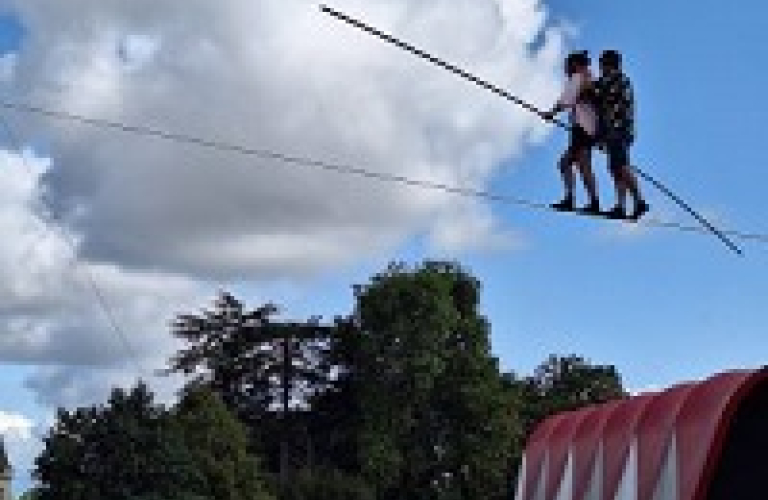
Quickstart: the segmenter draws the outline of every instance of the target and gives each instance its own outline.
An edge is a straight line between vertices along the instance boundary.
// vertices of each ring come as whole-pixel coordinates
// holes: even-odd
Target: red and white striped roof
[[[540,424],[529,439],[518,482],[516,500],[706,500],[707,488],[712,479],[722,452],[731,422],[742,402],[760,385],[768,382],[768,368],[760,371],[734,371],[717,375],[702,382],[681,384],[663,392],[643,395],[553,416]]]

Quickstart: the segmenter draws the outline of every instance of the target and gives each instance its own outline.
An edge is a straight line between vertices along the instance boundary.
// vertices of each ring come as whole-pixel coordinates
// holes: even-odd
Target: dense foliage
[[[243,427],[212,394],[199,390],[189,391],[175,409],[170,410],[153,403],[153,396],[145,384],[141,383],[129,392],[115,388],[106,406],[80,408],[72,412],[59,409],[56,423],[45,438],[45,449],[36,461],[35,478],[42,483],[37,489],[38,499],[79,499],[126,500],[135,498],[172,500],[212,498],[252,500],[268,499],[255,459],[246,454]]]
[[[625,396],[617,369],[593,364],[578,356],[550,357],[530,377],[502,372],[490,346],[490,323],[480,312],[481,283],[454,262],[426,262],[415,268],[395,264],[354,289],[354,308],[350,314],[323,325],[316,317],[301,323],[276,321],[277,308],[269,304],[250,310],[230,293],[223,293],[208,311],[178,316],[171,333],[184,342],[182,348],[169,361],[168,371],[188,376],[178,404],[168,409],[153,403],[151,393],[144,383],[127,392],[116,388],[105,406],[60,410],[37,463],[37,498],[174,500],[229,499],[335,500],[508,498],[525,440],[541,420],[552,414]]]

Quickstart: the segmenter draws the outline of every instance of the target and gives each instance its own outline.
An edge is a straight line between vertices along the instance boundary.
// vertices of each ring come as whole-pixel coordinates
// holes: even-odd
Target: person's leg
[[[616,158],[616,162],[620,169],[622,179],[623,191],[622,196],[626,199],[626,192],[629,191],[633,198],[635,203],[634,210],[630,217],[633,221],[638,219],[649,210],[649,206],[643,199],[637,179],[632,170],[629,154],[629,141],[619,141],[617,145]]]
[[[591,152],[594,145],[594,138],[583,129],[577,126],[574,130],[575,146],[574,153],[581,176],[589,198],[589,204],[583,209],[590,212],[599,212],[599,205],[597,183],[591,164]]]
[[[570,147],[562,156],[559,162],[559,167],[565,190],[565,195],[562,201],[559,202],[552,205],[553,208],[560,209],[569,210],[573,209],[574,201],[575,178],[572,165],[573,165],[574,161]]]
[[[632,171],[630,166],[626,165],[625,168],[625,174],[626,178],[625,182],[635,201],[635,207],[630,219],[637,220],[649,211],[649,205],[643,198],[636,178]]]
[[[616,196],[616,204],[609,213],[612,217],[621,218],[625,217],[625,211],[627,190],[626,175],[626,165],[627,161],[626,156],[623,152],[623,148],[620,142],[615,140],[608,140],[606,146],[606,150],[608,157],[608,163],[609,171],[613,179]]]
[[[572,210],[574,206],[575,175],[573,169],[573,164],[577,162],[577,155],[579,144],[579,138],[575,130],[571,130],[569,137],[569,144],[567,149],[562,156],[558,164],[565,190],[565,195],[562,201],[552,204],[552,208],[560,210]]]
[[[640,189],[639,184],[636,177],[632,171],[631,167],[628,164],[623,167],[624,173],[624,183],[626,187],[629,191],[636,203],[644,201]]]
[[[627,187],[625,181],[625,176],[623,170],[623,166],[619,168],[611,168],[610,170],[614,183],[616,203],[615,208],[623,212],[625,210],[627,191]]]
[[[574,159],[570,151],[567,151],[560,160],[560,166],[561,175],[563,179],[567,198],[573,198],[573,194],[575,187],[575,178],[573,168]]]
[[[582,179],[590,200],[589,205],[584,209],[592,211],[599,211],[599,199],[597,187],[597,183],[591,164],[591,149],[588,147],[584,147],[579,151],[578,158],[578,164]]]

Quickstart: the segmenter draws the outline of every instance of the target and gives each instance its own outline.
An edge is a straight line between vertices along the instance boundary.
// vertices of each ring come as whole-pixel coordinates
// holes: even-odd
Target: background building
[[[12,470],[5,449],[4,442],[0,438],[0,500],[12,500],[11,490]]]

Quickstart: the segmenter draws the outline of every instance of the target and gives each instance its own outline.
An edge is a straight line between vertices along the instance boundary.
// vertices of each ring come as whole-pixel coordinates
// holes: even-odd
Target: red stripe
[[[525,452],[526,462],[526,479],[522,496],[523,500],[532,500],[541,476],[543,469],[544,458],[549,445],[548,440],[550,435],[564,417],[560,414],[549,418],[539,425],[529,439],[529,443]]]
[[[569,452],[574,437],[579,427],[583,421],[591,411],[589,408],[567,413],[565,417],[561,423],[550,436],[549,441],[549,454],[547,480],[545,491],[545,500],[555,500],[560,486],[563,480]]]
[[[616,494],[621,479],[627,464],[631,443],[636,434],[636,429],[643,415],[645,408],[653,398],[654,394],[646,394],[629,399],[613,411],[606,425],[603,438],[604,454],[604,462],[602,496],[602,500],[613,500]]]
[[[601,464],[596,464],[597,452],[608,420],[616,408],[623,404],[621,401],[615,401],[599,407],[594,407],[582,422],[573,439],[573,500],[583,500],[586,494],[596,466]]]
[[[696,388],[697,384],[688,383],[677,386],[656,395],[647,406],[637,430],[638,442],[638,500],[652,500],[654,491],[658,483],[664,460],[674,432],[678,415],[690,393]]]

